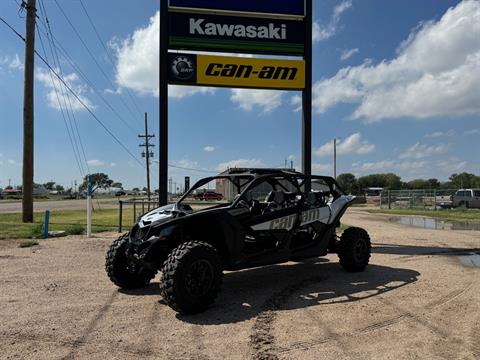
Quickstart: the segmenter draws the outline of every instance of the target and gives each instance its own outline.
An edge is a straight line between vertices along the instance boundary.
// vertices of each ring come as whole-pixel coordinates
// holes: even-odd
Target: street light
[[[336,150],[337,144],[337,140],[341,140],[340,136],[339,138],[334,138],[333,146],[334,160],[334,177],[336,180],[337,176],[337,148]]]

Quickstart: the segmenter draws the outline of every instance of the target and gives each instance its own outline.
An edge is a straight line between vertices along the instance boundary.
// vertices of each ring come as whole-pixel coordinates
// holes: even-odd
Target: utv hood
[[[187,212],[179,210],[177,204],[170,204],[158,208],[151,211],[139,218],[138,223],[139,227],[141,228],[155,224],[155,225],[163,223],[177,217],[180,213],[184,214],[188,213]]]

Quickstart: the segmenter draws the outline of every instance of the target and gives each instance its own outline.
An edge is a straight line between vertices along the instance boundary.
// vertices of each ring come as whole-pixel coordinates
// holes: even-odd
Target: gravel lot
[[[344,218],[345,223],[364,227],[370,232],[374,245],[371,263],[365,272],[354,274],[343,272],[334,255],[301,263],[290,263],[225,274],[223,289],[215,305],[205,313],[188,317],[178,315],[160,301],[158,278],[145,290],[128,292],[119,291],[107,278],[103,268],[106,249],[116,234],[106,234],[94,239],[75,237],[42,241],[39,246],[23,249],[16,247],[17,241],[0,241],[0,359],[7,359],[275,359],[426,359],[480,359],[480,268],[463,266],[457,257],[472,252],[480,252],[480,232],[427,230],[407,227],[386,222],[382,216],[369,214],[359,209],[351,209]]]

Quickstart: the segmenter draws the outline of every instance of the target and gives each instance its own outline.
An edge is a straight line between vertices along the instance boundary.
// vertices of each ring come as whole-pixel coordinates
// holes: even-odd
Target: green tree
[[[357,180],[354,174],[349,173],[345,173],[337,176],[337,181],[341,188],[346,192],[350,194],[354,192],[357,188]]]
[[[117,188],[123,189],[123,186],[121,182],[114,182],[112,185],[112,187]]]
[[[449,179],[451,182],[454,188],[469,188],[480,187],[480,177],[470,173],[462,172],[464,173],[456,174],[456,173],[451,175]]]
[[[95,173],[90,175],[92,183],[92,192],[96,192],[95,191],[100,188],[105,189],[111,187],[114,182],[114,181],[110,179],[108,175],[104,173]],[[88,184],[88,176],[85,176],[82,183],[79,188],[81,192],[82,191],[87,190]]]
[[[51,190],[49,191],[54,190],[55,186],[55,182],[51,181],[48,182],[44,184],[43,183],[43,187],[45,187],[45,189],[49,190]]]
[[[62,185],[58,185],[58,183],[55,187],[55,190],[59,192],[63,192],[65,190],[63,186]]]

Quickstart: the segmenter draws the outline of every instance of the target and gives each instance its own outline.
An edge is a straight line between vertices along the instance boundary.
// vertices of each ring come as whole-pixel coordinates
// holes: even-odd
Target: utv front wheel
[[[106,257],[106,266],[105,264],[106,271],[110,279],[113,283],[121,288],[128,289],[135,289],[144,287],[148,285],[150,281],[154,278],[156,271],[145,268],[129,260],[126,254],[126,250],[128,241],[128,234],[124,234],[112,243]]]
[[[338,254],[340,262],[344,269],[350,272],[356,272],[363,271],[368,264],[371,253],[371,242],[367,231],[361,228],[351,227],[344,231],[338,244]]]
[[[222,268],[220,258],[216,249],[208,243],[197,241],[191,241],[182,244],[172,251],[164,263],[162,270],[162,278],[160,282],[160,287],[161,293],[166,303],[173,309],[181,313],[192,314],[204,311],[215,299],[220,289],[222,278]]]

